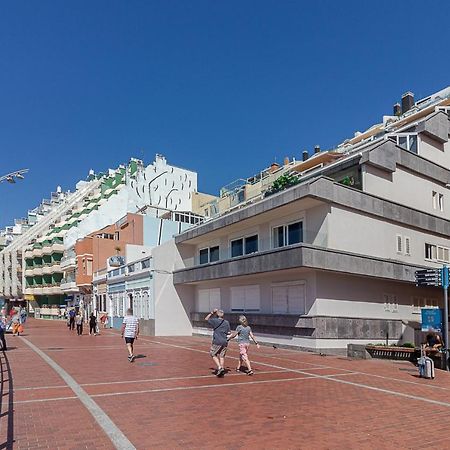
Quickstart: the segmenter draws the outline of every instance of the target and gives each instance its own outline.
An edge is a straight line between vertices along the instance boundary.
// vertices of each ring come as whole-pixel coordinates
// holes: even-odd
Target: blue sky
[[[116,166],[134,156],[151,163],[155,153],[163,153],[170,163],[195,170],[199,173],[199,190],[215,194],[224,185],[238,178],[247,177],[285,156],[300,158],[304,149],[311,151],[315,143],[326,149],[380,120],[405,91],[412,90],[419,99],[450,84],[450,59],[448,55],[448,28],[450,9],[448,1],[421,2],[303,1],[228,1],[224,2],[176,0],[144,1],[0,1],[0,173],[26,167],[31,170],[26,179],[14,185],[0,183],[0,227],[11,223],[13,218],[22,216],[59,185],[68,190],[92,168],[97,172]]]

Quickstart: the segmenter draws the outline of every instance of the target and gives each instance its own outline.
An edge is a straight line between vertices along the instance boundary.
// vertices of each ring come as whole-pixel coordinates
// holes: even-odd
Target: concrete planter
[[[367,345],[365,348],[366,350],[372,358],[387,359],[395,360],[416,361],[416,349],[414,348],[404,347]]]

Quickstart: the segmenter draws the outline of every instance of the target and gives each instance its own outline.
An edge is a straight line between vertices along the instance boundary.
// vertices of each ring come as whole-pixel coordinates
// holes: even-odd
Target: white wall
[[[193,288],[189,286],[184,286],[178,290],[173,284],[173,275],[172,273],[174,269],[183,267],[183,263],[173,240],[172,240],[152,249],[153,258],[154,280],[155,316],[155,335],[159,336],[172,335],[192,335],[192,328],[190,320],[190,314],[193,310],[194,302]]]

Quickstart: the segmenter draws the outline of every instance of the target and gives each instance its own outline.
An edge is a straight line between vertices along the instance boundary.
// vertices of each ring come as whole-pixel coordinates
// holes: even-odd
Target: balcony
[[[64,250],[64,245],[61,243],[53,243],[51,246],[52,253],[57,252],[63,252]]]
[[[50,295],[51,293],[51,289],[53,289],[49,286],[44,286],[42,289],[42,294],[45,295]]]
[[[32,294],[35,295],[43,295],[43,288],[41,287],[33,287],[32,290]]]
[[[43,253],[43,249],[40,247],[35,247],[37,248],[33,248],[31,257],[42,257]]]
[[[45,265],[44,265],[42,273],[43,275],[47,275],[55,273],[61,273],[62,271],[62,269],[59,262],[51,262],[53,263],[48,263]],[[35,275],[39,275],[37,274],[35,273]]]
[[[34,267],[27,267],[25,270],[25,276],[28,277],[34,276]]]
[[[59,295],[63,294],[63,292],[60,286],[56,285],[55,285],[51,287],[50,295]]]
[[[42,271],[42,275],[48,275],[52,273],[52,263],[47,263],[43,266]]]
[[[35,266],[33,271],[33,275],[35,276],[39,276],[43,275],[43,266],[41,265],[37,266]]]
[[[28,249],[26,250],[25,250],[24,254],[24,258],[27,259],[31,259],[33,257],[33,253],[32,249]]]
[[[105,268],[94,272],[93,277],[93,281],[95,282],[106,281],[107,273],[107,269]]]
[[[68,279],[62,278],[61,282],[59,287],[62,292],[69,292],[78,293],[79,291],[75,279],[71,278],[66,278]]]
[[[61,260],[60,266],[62,270],[66,270],[70,268],[76,268],[77,264],[77,258],[75,252],[71,252],[71,253],[64,256]]]

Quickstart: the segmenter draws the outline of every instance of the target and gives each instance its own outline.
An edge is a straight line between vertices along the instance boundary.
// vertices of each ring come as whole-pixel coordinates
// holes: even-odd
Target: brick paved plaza
[[[438,370],[436,380],[430,381],[417,378],[415,367],[405,362],[381,361],[352,361],[342,357],[333,357],[266,347],[252,348],[255,375],[251,377],[234,372],[238,345],[232,343],[226,365],[232,370],[221,380],[211,374],[213,367],[207,352],[210,339],[195,337],[157,338],[143,337],[137,342],[136,351],[141,357],[131,364],[127,361],[125,348],[116,331],[107,330],[100,336],[78,335],[68,330],[63,322],[28,320],[24,337],[6,336],[11,350],[2,355],[2,387],[0,424],[2,448],[96,449],[123,448],[152,449],[208,449],[212,448],[307,449],[450,448],[450,375]]]

